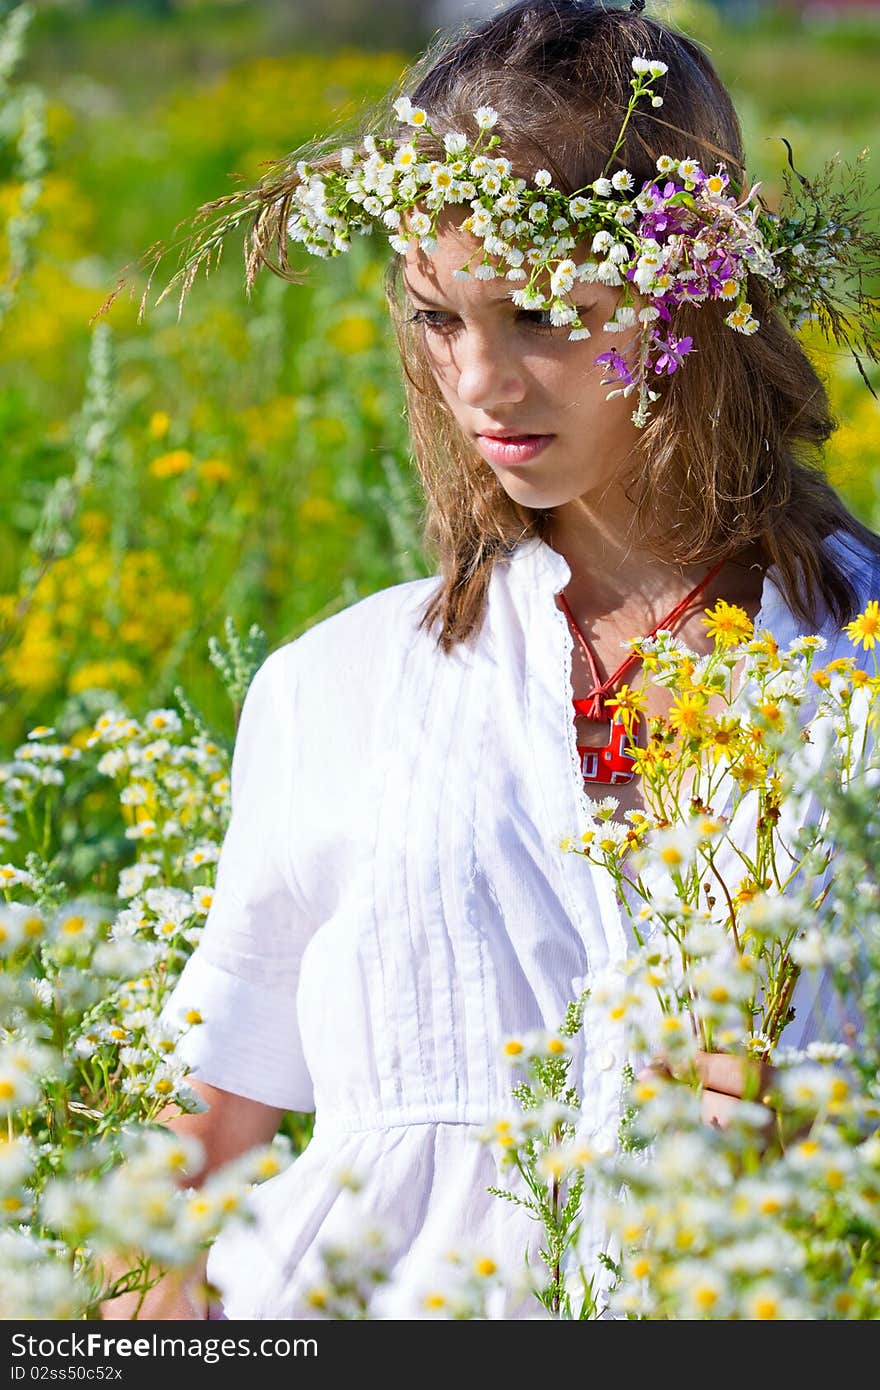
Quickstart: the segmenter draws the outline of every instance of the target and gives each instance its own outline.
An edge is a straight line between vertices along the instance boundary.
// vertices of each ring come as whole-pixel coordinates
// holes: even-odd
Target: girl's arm
[[[159,1117],[167,1129],[196,1138],[204,1149],[205,1161],[199,1172],[187,1174],[182,1180],[182,1186],[197,1187],[213,1172],[255,1147],[270,1142],[278,1131],[284,1111],[212,1086],[189,1076],[187,1082],[209,1108],[197,1114],[182,1113],[174,1106]],[[125,1294],[101,1304],[101,1317],[106,1320],[131,1320],[136,1310],[139,1319],[168,1320],[206,1320],[208,1312],[203,1287],[206,1258],[204,1254],[197,1267],[185,1275],[172,1271],[147,1293],[138,1311],[140,1295],[136,1293]],[[121,1276],[129,1266],[116,1258],[106,1269],[110,1278]]]

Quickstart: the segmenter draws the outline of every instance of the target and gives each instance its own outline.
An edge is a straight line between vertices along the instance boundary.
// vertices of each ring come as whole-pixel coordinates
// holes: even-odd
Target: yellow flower
[[[673,1038],[681,1036],[683,1032],[683,1025],[681,1019],[673,1015],[666,1015],[661,1020],[659,1025],[660,1031],[664,1036]]]
[[[703,733],[704,727],[704,719],[707,703],[705,696],[699,692],[690,692],[676,699],[668,718],[669,725],[685,735],[697,735]]]
[[[839,1167],[831,1166],[824,1170],[823,1176],[826,1185],[831,1191],[839,1190],[843,1187],[845,1180],[845,1174]]]
[[[684,860],[684,856],[680,848],[673,843],[669,843],[660,850],[658,857],[665,865],[676,867],[680,865]]]
[[[740,743],[741,733],[738,723],[734,719],[724,718],[719,718],[710,722],[706,729],[703,746],[709,749],[715,762],[719,761],[722,757],[731,758],[736,754]]]
[[[756,1320],[778,1320],[781,1316],[781,1306],[778,1298],[772,1294],[756,1294],[752,1300],[751,1307],[752,1314]]]
[[[338,508],[331,500],[320,496],[306,498],[299,506],[298,513],[301,520],[307,523],[333,523],[338,517]]]
[[[621,1232],[624,1241],[628,1244],[636,1243],[643,1240],[646,1234],[646,1227],[645,1222],[637,1219],[628,1219],[623,1226]]]
[[[192,455],[190,451],[183,449],[178,449],[156,457],[149,463],[149,473],[158,478],[166,478],[178,475],[184,472],[189,468],[192,461]]]
[[[149,433],[151,437],[158,439],[164,438],[170,426],[170,417],[165,411],[157,411],[151,415],[148,427]]]
[[[770,631],[762,631],[760,636],[754,638],[746,647],[746,651],[750,654],[755,655],[764,659],[762,664],[768,669],[775,670],[779,668],[781,664],[778,652],[778,644]]]
[[[733,897],[734,905],[740,907],[751,901],[758,893],[770,887],[770,879],[764,879],[760,885],[753,878],[747,877],[741,881]]]
[[[873,649],[880,633],[880,605],[877,600],[871,600],[867,605],[864,611],[845,627],[845,632],[855,646],[862,645],[866,650]]]
[[[617,710],[616,716],[625,729],[628,736],[632,737],[634,728],[637,724],[639,713],[645,709],[646,696],[644,691],[632,689],[628,684],[623,684],[613,697],[604,701],[605,706],[616,706]]]
[[[648,829],[647,825],[632,826],[626,833],[620,847],[620,857],[624,857],[625,853],[632,849],[640,847],[643,841]]]
[[[697,1284],[694,1289],[692,1296],[695,1304],[699,1309],[709,1311],[717,1302],[719,1297],[718,1290],[708,1284]]]
[[[656,743],[651,742],[646,748],[633,747],[628,754],[633,758],[636,772],[649,782],[662,775],[665,765],[669,764],[671,760],[670,750]]]
[[[682,688],[690,687],[692,678],[696,665],[693,656],[687,655],[682,655],[678,658],[677,665],[677,671],[679,682]]]
[[[329,340],[336,348],[345,353],[355,355],[367,350],[375,344],[378,335],[375,323],[363,314],[352,314],[339,320],[328,333]]]
[[[110,517],[103,513],[92,509],[83,512],[80,519],[81,530],[84,536],[93,541],[102,540],[107,534],[111,525]]]
[[[656,653],[650,651],[646,652],[642,650],[642,646],[644,639],[639,638],[630,640],[631,651],[640,657],[641,663],[643,668],[646,672],[657,671],[660,667],[660,659]]]
[[[106,688],[113,689],[123,686],[134,686],[141,680],[141,673],[133,664],[120,658],[115,658],[110,660],[86,662],[75,671],[69,679],[68,686],[72,694],[94,688]]]
[[[778,704],[774,701],[768,699],[761,703],[759,709],[762,716],[773,729],[780,730],[784,727],[784,716]]]
[[[634,1099],[639,1103],[645,1103],[657,1097],[658,1093],[658,1086],[647,1079],[638,1082],[634,1088],[633,1093]]]
[[[215,482],[222,482],[229,481],[233,476],[233,469],[228,463],[221,459],[211,458],[201,462],[198,466],[199,476],[206,481]]]
[[[747,754],[738,764],[734,764],[731,768],[731,773],[742,791],[759,788],[764,785],[767,774],[767,769],[764,763],[751,754]]]
[[[709,635],[715,642],[716,646],[726,649],[734,646],[751,638],[753,634],[753,624],[743,609],[719,599],[713,608],[704,610],[707,616],[703,621]]]

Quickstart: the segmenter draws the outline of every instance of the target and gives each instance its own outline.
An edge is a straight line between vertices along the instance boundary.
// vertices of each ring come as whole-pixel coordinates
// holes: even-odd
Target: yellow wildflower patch
[[[376,343],[378,336],[375,321],[362,314],[350,314],[333,325],[328,334],[328,338],[334,347],[347,354],[353,355],[366,351]]]
[[[148,470],[152,476],[162,479],[177,476],[187,471],[192,463],[192,455],[189,450],[177,449],[158,456],[151,460],[148,466]]]
[[[225,482],[231,480],[234,475],[234,471],[231,465],[224,460],[216,458],[209,458],[200,463],[197,470],[200,478],[210,482]]]

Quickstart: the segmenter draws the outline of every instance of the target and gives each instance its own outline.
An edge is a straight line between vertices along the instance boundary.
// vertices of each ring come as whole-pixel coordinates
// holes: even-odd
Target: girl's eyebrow
[[[418,298],[425,305],[435,308],[442,308],[443,306],[429,299],[404,281],[407,292],[413,297]],[[513,302],[508,294],[495,298],[484,301],[493,305]]]
[[[407,291],[410,296],[419,299],[425,306],[437,309],[443,309],[446,307],[434,301],[430,300],[419,291],[412,287],[404,279],[404,284]],[[512,297],[508,294],[485,300],[488,305],[514,304]]]

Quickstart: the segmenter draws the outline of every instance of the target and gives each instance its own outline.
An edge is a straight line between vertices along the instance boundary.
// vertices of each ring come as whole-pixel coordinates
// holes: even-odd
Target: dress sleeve
[[[202,934],[162,1011],[164,1019],[177,1023],[187,1011],[197,1009],[204,1020],[180,1037],[175,1051],[195,1077],[221,1089],[286,1110],[311,1111],[314,1107],[312,1081],[304,1058],[296,1002],[301,960],[309,933],[296,888],[291,861],[290,812],[298,732],[295,726],[295,671],[288,646],[270,654],[254,675],[242,708],[231,764],[231,816],[219,856],[213,899]]]

